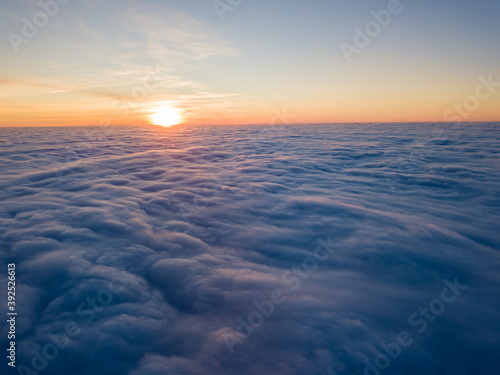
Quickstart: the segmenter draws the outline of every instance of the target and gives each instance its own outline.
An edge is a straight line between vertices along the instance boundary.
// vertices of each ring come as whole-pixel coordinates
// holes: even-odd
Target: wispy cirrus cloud
[[[30,88],[32,93],[43,93],[41,92],[52,93],[69,92],[92,96],[112,98],[120,98],[119,94],[109,91],[100,90],[96,87],[87,87],[87,88],[64,85],[64,83],[47,80],[42,80],[38,78],[23,78],[19,79],[5,78],[0,78],[0,87],[10,87],[11,91],[13,87],[22,89],[23,91]],[[9,94],[6,90],[3,94],[7,95]],[[2,92],[0,89],[0,97],[2,96]],[[9,92],[12,94],[12,91]]]
[[[175,57],[183,59],[198,60],[202,60],[212,56],[237,56],[242,53],[229,41],[225,39],[207,25],[184,13],[179,11],[163,11],[159,13],[138,13],[134,10],[128,10],[121,16],[126,23],[135,25],[135,30],[144,36],[147,48],[147,53],[154,57],[162,58],[169,57]]]

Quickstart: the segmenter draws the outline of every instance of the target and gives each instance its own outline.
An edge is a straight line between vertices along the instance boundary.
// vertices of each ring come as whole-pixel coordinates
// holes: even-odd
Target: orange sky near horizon
[[[394,98],[361,96],[328,102],[327,98],[319,98],[315,101],[294,103],[287,105],[272,107],[263,105],[243,103],[229,107],[210,105],[196,107],[188,103],[168,101],[168,105],[179,110],[182,119],[181,123],[189,125],[272,124],[287,124],[373,122],[432,122],[455,121],[456,116],[461,117],[463,122],[474,121],[500,121],[500,115],[496,103],[500,102],[500,95],[487,102],[479,102],[478,108],[469,112],[463,102],[470,96],[464,93],[434,100],[431,98],[412,98],[411,102],[406,98]],[[33,126],[85,126],[108,125],[154,125],[152,117],[160,112],[164,102],[159,101],[135,100],[124,98],[89,97],[85,94],[66,92],[64,96],[60,93],[50,93],[41,88],[39,93],[31,94],[29,99],[20,95],[16,98],[4,98],[0,111],[0,127]]]

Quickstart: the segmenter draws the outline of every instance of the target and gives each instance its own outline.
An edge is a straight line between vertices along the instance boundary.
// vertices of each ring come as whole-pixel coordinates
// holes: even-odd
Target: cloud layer
[[[14,261],[17,265],[18,316],[18,364],[33,369],[33,362],[45,374],[258,374],[362,374],[382,351],[381,344],[394,342],[401,331],[409,332],[414,341],[384,370],[384,374],[491,374],[498,365],[500,238],[497,231],[500,175],[497,150],[500,145],[495,124],[466,125],[458,130],[449,125],[388,125],[288,126],[280,128],[248,127],[88,128],[1,129],[0,158],[2,269]],[[409,321],[410,315],[439,298],[447,279],[468,287],[421,333]],[[54,359],[47,359],[47,345],[58,341],[61,347]],[[47,363],[34,360],[39,352]],[[2,325],[2,341],[8,329]]]

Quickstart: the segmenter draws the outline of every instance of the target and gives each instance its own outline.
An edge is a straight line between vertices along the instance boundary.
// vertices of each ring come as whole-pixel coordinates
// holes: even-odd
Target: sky
[[[494,0],[470,1],[393,0],[389,1],[207,0],[172,1],[92,0],[3,1],[0,7],[0,126],[119,125],[158,124],[163,120],[195,124],[253,124],[367,122],[500,121],[500,52],[498,48],[500,3]]]

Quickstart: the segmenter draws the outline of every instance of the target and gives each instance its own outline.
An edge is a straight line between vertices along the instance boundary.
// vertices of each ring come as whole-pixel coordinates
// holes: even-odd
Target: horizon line
[[[245,123],[223,124],[219,123],[203,124],[193,124],[185,123],[168,126],[149,124],[120,124],[98,125],[38,125],[40,126],[24,125],[15,126],[10,125],[6,126],[0,125],[0,128],[52,128],[69,127],[73,128],[82,127],[141,127],[141,126],[165,128],[172,128],[182,126],[270,126],[274,127],[278,126],[301,125],[332,125],[377,124],[429,124],[433,123],[438,124],[466,124],[489,123],[500,123],[500,120],[477,120],[473,121],[386,121],[364,122],[366,121],[358,122],[355,121],[351,122],[331,122],[297,123],[284,123],[280,124],[258,123]]]

